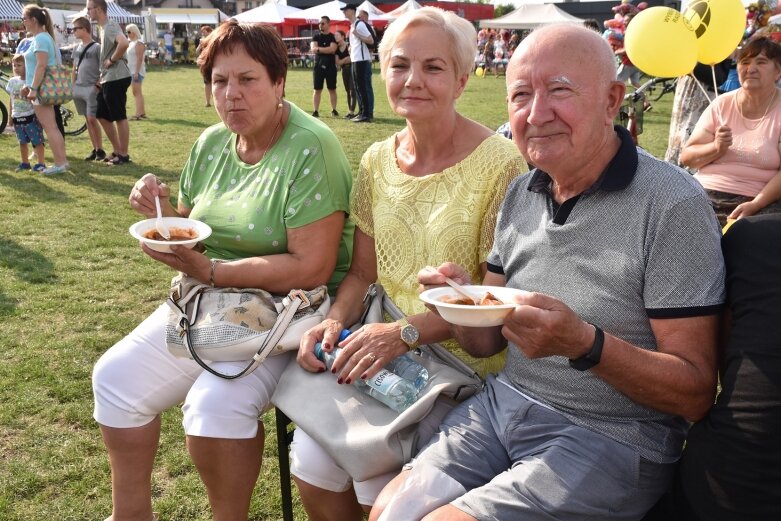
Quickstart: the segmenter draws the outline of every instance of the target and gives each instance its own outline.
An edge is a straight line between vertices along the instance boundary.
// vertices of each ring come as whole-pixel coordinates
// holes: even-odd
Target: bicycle
[[[644,104],[646,100],[646,93],[651,93],[657,84],[664,83],[663,91],[655,100],[659,99],[665,94],[674,90],[675,78],[652,78],[632,92],[626,93],[618,114],[616,118],[616,123],[627,128],[635,144],[638,145],[638,137],[643,131],[643,124]]]
[[[78,125],[78,115],[72,100],[64,104],[60,105],[59,109],[63,127],[64,135],[69,136],[78,136],[87,130],[86,121],[82,121],[82,125]],[[4,131],[9,121],[9,115],[8,108],[3,100],[0,98],[0,134]],[[4,91],[10,78],[7,73],[0,71],[0,87]]]

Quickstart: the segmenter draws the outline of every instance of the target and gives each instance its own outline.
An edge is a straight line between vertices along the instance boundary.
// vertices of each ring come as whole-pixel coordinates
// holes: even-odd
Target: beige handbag
[[[431,412],[437,400],[443,398],[461,401],[482,389],[483,382],[474,370],[439,344],[422,345],[411,355],[429,371],[429,380],[414,403],[402,413],[396,412],[350,385],[339,385],[332,373],[310,373],[300,367],[296,360],[291,360],[279,381],[271,401],[299,427],[319,443],[354,480],[361,481],[398,469],[414,455],[418,448],[418,423]],[[385,313],[394,321],[404,316],[379,285],[372,285],[367,293],[363,323],[382,322]]]

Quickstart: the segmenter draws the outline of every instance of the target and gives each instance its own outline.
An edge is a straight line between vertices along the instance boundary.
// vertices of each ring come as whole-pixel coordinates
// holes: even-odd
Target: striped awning
[[[143,18],[140,16],[128,11],[115,3],[111,1],[107,1],[107,14],[109,19],[114,20],[121,24],[133,23],[138,24],[143,24]],[[68,17],[69,21],[71,21],[80,16],[87,16],[86,8],[74,15]]]
[[[22,21],[22,4],[15,0],[0,0],[0,21]]]

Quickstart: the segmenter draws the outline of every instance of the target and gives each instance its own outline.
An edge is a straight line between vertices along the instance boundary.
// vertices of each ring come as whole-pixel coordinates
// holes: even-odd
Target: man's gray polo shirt
[[[499,215],[493,250],[488,259],[490,271],[505,274],[508,286],[548,294],[561,300],[583,319],[642,349],[656,350],[656,342],[648,319],[702,316],[719,313],[724,301],[724,265],[720,247],[720,231],[704,190],[689,174],[636,148],[625,128],[615,127],[621,141],[620,149],[597,182],[586,191],[558,206],[550,195],[551,178],[538,169],[515,180],[509,187]],[[590,372],[571,369],[566,356],[529,360],[511,343],[503,378],[532,398],[550,406],[567,416],[571,421],[635,448],[641,456],[655,462],[671,462],[678,459],[688,425],[685,420],[639,405]]]

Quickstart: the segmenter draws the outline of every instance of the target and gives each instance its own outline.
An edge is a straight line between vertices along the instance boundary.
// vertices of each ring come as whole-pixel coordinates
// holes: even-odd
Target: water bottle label
[[[370,379],[365,380],[367,384],[385,396],[389,394],[391,388],[401,380],[402,378],[389,371],[383,369]]]

